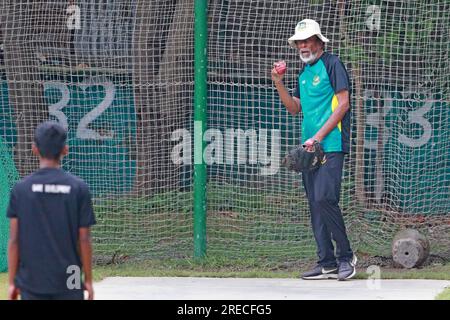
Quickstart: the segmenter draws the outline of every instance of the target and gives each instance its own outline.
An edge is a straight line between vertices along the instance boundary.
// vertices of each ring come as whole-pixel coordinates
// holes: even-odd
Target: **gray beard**
[[[304,58],[300,52],[299,56],[300,54],[300,59],[306,64],[310,64],[314,62],[315,61],[317,57],[317,53],[315,54],[314,54],[311,52],[308,58]]]

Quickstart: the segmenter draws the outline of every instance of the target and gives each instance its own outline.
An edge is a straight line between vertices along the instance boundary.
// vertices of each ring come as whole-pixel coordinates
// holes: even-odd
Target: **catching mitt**
[[[326,157],[322,147],[319,142],[315,141],[311,151],[309,151],[302,145],[298,146],[290,151],[285,157],[282,162],[282,165],[288,169],[300,173],[298,172],[308,171],[316,169],[326,162]]]

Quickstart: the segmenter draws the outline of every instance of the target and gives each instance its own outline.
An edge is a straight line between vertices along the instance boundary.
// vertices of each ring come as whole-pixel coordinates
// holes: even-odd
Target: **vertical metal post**
[[[207,176],[206,165],[203,159],[203,152],[205,145],[203,139],[203,135],[206,129],[207,115],[207,37],[208,33],[207,22],[207,0],[195,0],[195,4],[194,8],[195,14],[194,37],[194,66],[195,70],[194,81],[194,201],[194,258],[203,258],[206,254],[206,188]]]

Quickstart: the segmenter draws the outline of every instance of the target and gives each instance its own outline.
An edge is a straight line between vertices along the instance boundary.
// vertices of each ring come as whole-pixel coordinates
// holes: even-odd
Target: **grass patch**
[[[7,299],[8,281],[8,274],[6,273],[0,273],[0,300],[5,300]]]
[[[236,257],[267,257],[284,261],[286,256],[296,260],[300,257],[310,258],[315,252],[314,241],[308,218],[305,212],[307,205],[304,197],[298,197],[299,190],[289,190],[289,192],[279,193],[237,186],[219,185],[213,183],[208,185],[208,203],[207,230],[208,252],[219,255],[224,253]],[[190,257],[193,251],[193,239],[192,192],[169,192],[144,198],[95,199],[95,210],[98,224],[93,228],[94,241],[96,254],[104,257],[121,256],[145,259],[181,257]]]
[[[209,182],[207,188],[208,209],[207,218],[208,251],[215,254],[226,253],[246,257],[250,254],[254,256],[269,255],[273,257],[279,254],[300,254],[310,258],[314,241],[310,224],[309,210],[303,190],[299,184],[286,185],[282,188],[269,185],[264,187],[233,185],[222,182]],[[193,191],[170,191],[146,197],[95,198],[95,210],[98,224],[93,228],[96,252],[102,255],[124,255],[152,259],[157,258],[186,257],[192,253],[193,213]],[[341,202],[348,232],[354,249],[373,255],[389,255],[391,250],[391,241],[398,230],[405,227],[423,227],[421,231],[427,235],[428,222],[417,222],[413,215],[403,215],[397,216],[393,213],[358,206],[352,196],[353,190],[352,182],[347,180],[343,182],[343,192]],[[446,223],[438,223],[431,227],[439,237],[429,235],[433,253],[441,254],[448,250],[446,231],[438,232]],[[442,221],[438,219],[429,223]]]
[[[188,259],[145,260],[102,266],[96,266],[95,270],[99,273],[99,280],[105,276],[186,276],[240,277],[244,278],[250,276],[260,278],[266,277],[271,278],[277,277],[284,278],[294,278],[298,277],[300,273],[313,265],[313,260],[308,263],[288,262],[281,265],[278,263],[261,263],[260,259],[249,258],[243,259],[232,259],[224,257],[212,257],[199,261]],[[425,279],[450,280],[450,263],[443,265],[430,266],[417,269],[403,269],[385,268],[381,267],[381,279]],[[366,269],[359,266],[356,279],[368,279],[371,274],[365,273]]]
[[[436,300],[450,300],[450,287],[447,288],[441,293],[436,297]]]
[[[227,255],[233,258],[244,258],[251,257],[267,259],[262,266],[275,260],[282,264],[286,261],[306,260],[314,258],[316,249],[310,221],[308,205],[302,188],[299,183],[286,184],[282,187],[269,184],[258,187],[251,185],[232,185],[225,182],[209,181],[207,188],[208,209],[207,218],[207,238],[208,254],[217,255]],[[191,257],[193,250],[193,191],[171,191],[144,197],[125,196],[118,198],[95,198],[95,210],[98,224],[93,228],[95,254],[105,261],[115,260],[111,257],[122,257],[136,259],[165,259],[175,258],[182,259]],[[413,216],[405,215],[399,220],[389,212],[361,207],[357,205],[352,197],[354,186],[347,178],[343,183],[342,207],[350,240],[355,251],[372,256],[389,256],[391,252],[391,241],[397,231],[415,221]],[[440,255],[448,251],[446,229],[441,232],[433,232],[439,237],[430,238],[432,253]],[[436,231],[446,225],[442,223],[432,228]],[[421,221],[420,226],[427,227],[427,223]]]
[[[450,280],[450,263],[444,265],[434,266],[430,266],[418,269],[401,269],[385,268],[381,268],[381,279],[418,279],[441,280]],[[359,268],[357,278],[362,279],[367,279],[370,275],[364,272],[366,271]]]
[[[246,258],[232,258],[220,256],[216,256],[206,258],[202,260],[188,259],[143,260],[112,265],[98,266],[95,268],[96,274],[96,281],[111,276],[144,276],[161,277],[165,276],[170,277],[235,277],[246,278],[250,277],[263,278],[281,278],[298,277],[300,269],[292,265],[286,265],[281,267],[277,262],[268,263],[266,259]]]
[[[298,277],[299,273],[298,271],[271,271],[260,269],[248,269],[236,267],[223,267],[216,269],[200,264],[193,263],[190,261],[185,263],[189,266],[185,270],[179,266],[157,266],[155,267],[153,263],[143,262],[135,264],[127,264],[116,266],[104,266],[95,268],[95,280],[98,281],[107,277],[121,276],[122,277],[195,277],[246,278],[293,278]]]
[[[441,280],[450,280],[450,264],[448,264],[444,266],[424,268],[422,269],[404,270],[400,269],[396,271],[389,269],[382,271],[382,279],[418,279]]]

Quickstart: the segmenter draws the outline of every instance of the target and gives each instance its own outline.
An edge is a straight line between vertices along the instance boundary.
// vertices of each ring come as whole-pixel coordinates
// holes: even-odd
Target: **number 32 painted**
[[[91,86],[102,86],[105,91],[105,97],[101,103],[83,117],[78,124],[76,132],[76,136],[78,139],[91,140],[108,140],[113,138],[115,132],[111,131],[107,135],[102,135],[96,131],[88,128],[89,124],[96,120],[113,102],[115,95],[115,87],[113,83],[105,77],[89,77],[77,85],[84,91]],[[57,102],[49,106],[49,114],[57,118],[58,121],[67,131],[68,127],[68,120],[62,109],[67,106],[70,100],[70,91],[66,84],[59,82],[55,82],[51,81],[44,84],[44,90],[53,89],[58,89],[61,93],[61,99]]]

